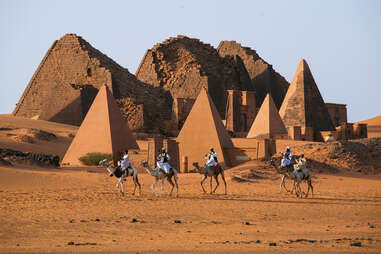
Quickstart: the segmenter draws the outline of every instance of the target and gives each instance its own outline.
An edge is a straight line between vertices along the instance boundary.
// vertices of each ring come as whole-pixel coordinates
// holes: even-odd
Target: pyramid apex
[[[302,59],[299,63],[296,73],[304,72],[308,71],[310,72],[309,66],[307,62],[303,57]]]

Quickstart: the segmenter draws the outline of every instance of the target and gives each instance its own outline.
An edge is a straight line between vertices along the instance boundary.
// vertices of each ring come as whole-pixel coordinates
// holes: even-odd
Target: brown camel
[[[194,162],[193,164],[198,171],[199,173],[204,175],[204,177],[201,182],[201,186],[205,194],[206,192],[203,186],[204,181],[206,180],[209,175],[210,179],[210,194],[216,193],[215,192],[219,185],[218,176],[221,175],[221,177],[224,183],[225,187],[225,196],[227,193],[227,186],[224,175],[224,169],[223,169],[220,164],[216,169],[212,169],[212,168],[205,166],[207,167],[200,168],[197,162]],[[213,176],[215,180],[217,185],[216,186],[212,192],[212,180]]]

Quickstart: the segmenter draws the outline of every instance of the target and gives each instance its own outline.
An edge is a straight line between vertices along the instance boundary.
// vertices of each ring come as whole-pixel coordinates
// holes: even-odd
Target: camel
[[[219,185],[218,176],[221,175],[221,177],[224,183],[225,187],[225,196],[227,193],[227,186],[224,175],[224,170],[219,164],[218,167],[216,170],[210,168],[206,166],[202,168],[200,168],[197,162],[194,162],[193,164],[198,171],[199,173],[204,175],[204,177],[201,182],[201,186],[203,190],[204,193],[207,193],[206,192],[203,186],[204,181],[206,180],[209,175],[210,179],[210,194],[216,193],[215,192]],[[214,176],[217,185],[216,186],[212,192],[212,179]]]
[[[271,159],[270,163],[277,171],[279,173],[282,175],[282,178],[280,186],[280,192],[278,193],[281,193],[282,189],[283,186],[287,192],[290,192],[286,187],[285,184],[285,179],[288,178],[294,180],[293,188],[291,191],[291,194],[295,189],[296,196],[302,198],[303,194],[301,190],[300,185],[301,182],[306,181],[308,185],[308,189],[306,194],[305,195],[306,199],[307,198],[310,190],[310,188],[313,196],[312,175],[312,173],[308,168],[304,167],[303,169],[299,163],[292,164],[291,167],[277,167],[275,164],[273,159]]]
[[[107,171],[110,173],[110,177],[115,176],[118,180],[116,187],[121,190],[120,191],[123,197],[124,195],[124,189],[123,182],[127,176],[132,176],[132,177],[134,184],[134,190],[132,194],[133,195],[135,195],[137,185],[139,188],[139,195],[141,195],[141,186],[138,179],[138,174],[137,170],[133,167],[130,167],[125,170],[123,170],[119,167],[115,167],[106,159],[104,159],[99,162],[99,165],[106,166]]]
[[[159,194],[156,190],[156,185],[159,180],[161,181],[161,196],[163,197],[165,196],[164,191],[164,182],[165,178],[170,183],[172,187],[169,195],[172,196],[173,190],[176,185],[176,197],[178,197],[178,181],[177,183],[178,178],[177,174],[178,174],[177,170],[173,168],[172,167],[169,174],[167,174],[163,173],[159,168],[151,169],[148,164],[147,161],[143,161],[139,163],[144,167],[145,167],[147,172],[151,175],[155,177],[154,183],[152,185],[152,189],[157,197]],[[172,178],[174,178],[175,185],[174,183],[173,183]]]

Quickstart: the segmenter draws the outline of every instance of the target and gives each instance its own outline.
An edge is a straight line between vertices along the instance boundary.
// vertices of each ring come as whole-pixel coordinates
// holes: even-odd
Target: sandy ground
[[[150,188],[153,178],[146,174],[141,174],[142,195],[132,196],[132,179],[127,179],[128,194],[122,198],[115,187],[116,179],[107,175],[102,168],[91,168],[79,170],[24,168],[2,168],[0,171],[0,253],[181,253],[280,253],[285,252],[308,253],[361,253],[368,252],[381,253],[381,175],[371,176],[318,174],[313,179],[315,195],[307,199],[299,199],[288,193],[278,194],[280,177],[274,173],[267,173],[265,178],[240,183],[232,180],[227,175],[228,195],[222,195],[224,188],[219,188],[216,195],[203,194],[199,184],[202,176],[198,174],[179,174],[180,189],[178,198],[172,197],[159,198],[154,196]],[[361,242],[362,247],[350,246],[352,242]],[[274,242],[277,246],[269,246],[270,242]],[[131,222],[134,217],[138,222]],[[177,219],[182,223],[174,223]]]
[[[78,127],[70,125],[63,124],[41,120],[35,120],[7,115],[5,114],[0,114],[0,147],[26,152],[30,152],[59,155],[61,159],[63,157],[72,140],[78,129]],[[45,131],[56,135],[56,139],[48,141],[32,138],[28,132],[33,129]],[[20,142],[19,138],[24,136],[29,136],[32,142]]]

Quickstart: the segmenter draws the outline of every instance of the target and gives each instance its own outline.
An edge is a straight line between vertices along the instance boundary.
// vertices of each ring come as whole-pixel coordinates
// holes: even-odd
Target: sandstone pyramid
[[[306,61],[302,59],[297,69],[280,110],[279,113],[286,127],[299,126],[303,129],[311,126],[315,134],[315,139],[319,139],[319,131],[330,131],[335,129],[323,99],[315,82],[312,74]]]
[[[160,87],[169,92],[172,98],[196,99],[202,88],[206,87],[221,117],[224,118],[226,107],[226,90],[251,90],[250,85],[250,80],[244,66],[232,58],[223,58],[219,56],[217,50],[210,45],[204,43],[199,40],[179,35],[156,45],[147,51],[140,64],[136,72],[136,77],[141,81],[156,87]]]
[[[197,162],[201,165],[205,165],[205,154],[209,153],[210,148],[214,148],[218,155],[219,162],[225,165],[229,165],[229,160],[227,156],[224,152],[224,148],[233,148],[232,142],[228,134],[223,125],[222,121],[212,100],[205,88],[202,88],[195,102],[187,119],[178,136],[177,140],[179,143],[180,157],[187,156],[190,163]]]
[[[47,52],[31,79],[13,112],[13,115],[28,118],[32,118],[57,122],[79,126],[86,115],[100,87],[105,84],[109,86],[122,109],[125,119],[134,130],[151,129],[155,124],[156,119],[160,119],[159,110],[166,102],[164,94],[159,89],[155,89],[139,81],[127,70],[93,47],[81,37],[74,34],[67,34],[59,40],[55,41]]]
[[[283,77],[273,69],[271,65],[264,61],[255,51],[248,47],[244,47],[240,44],[234,41],[221,41],[217,49],[219,55],[223,57],[230,56],[234,56],[242,61],[250,77],[251,82],[251,86],[250,90],[256,90],[257,107],[260,107],[264,99],[268,93],[271,95],[274,100],[276,107],[279,109],[282,103],[288,88],[289,84],[284,77]]]
[[[282,135],[288,135],[287,130],[280,116],[272,98],[269,93],[265,98],[259,111],[248,133],[247,138],[274,138],[278,137]]]
[[[61,164],[64,165],[76,166],[82,163],[77,159],[91,152],[97,152],[113,154],[114,161],[118,160],[119,153],[126,149],[139,149],[136,141],[127,125],[123,119],[118,106],[108,87],[109,86],[102,86],[99,91],[85,118],[64,157]]]

